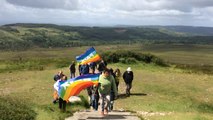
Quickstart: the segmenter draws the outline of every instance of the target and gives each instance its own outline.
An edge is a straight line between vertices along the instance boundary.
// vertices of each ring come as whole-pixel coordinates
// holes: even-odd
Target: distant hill
[[[0,27],[0,49],[13,50],[21,50],[28,49],[34,47],[65,47],[78,46],[89,45],[112,44],[123,44],[131,42],[132,43],[136,43],[140,42],[145,43],[164,43],[168,44],[172,43],[193,44],[213,44],[213,28],[199,27],[194,28],[189,26],[153,26],[131,26],[101,27],[84,27],[62,26],[51,24],[24,24],[18,23],[20,24],[11,24],[5,25]]]
[[[166,29],[164,30],[175,32],[184,33],[190,36],[213,36],[213,27],[202,27],[186,26],[144,26],[147,28],[162,29]]]

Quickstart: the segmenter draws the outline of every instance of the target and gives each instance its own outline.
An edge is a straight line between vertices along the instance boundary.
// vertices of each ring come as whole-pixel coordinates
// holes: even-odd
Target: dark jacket
[[[81,75],[88,74],[89,74],[89,65],[85,64],[87,65],[81,65],[80,67],[80,71]]]
[[[97,66],[98,65],[94,62],[93,62],[91,63],[90,63],[89,67],[94,70],[95,70],[95,69]]]
[[[100,71],[103,71],[107,66],[107,64],[104,60],[104,62],[101,62],[98,67],[99,72]]]
[[[76,70],[75,65],[74,63],[70,65],[70,68],[69,68],[72,73],[75,73]]]
[[[126,84],[132,83],[133,77],[134,79],[133,72],[131,71],[128,73],[126,70],[123,75],[123,78]]]

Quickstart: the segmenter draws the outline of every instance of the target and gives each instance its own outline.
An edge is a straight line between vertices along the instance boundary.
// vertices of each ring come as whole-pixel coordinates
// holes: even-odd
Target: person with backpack
[[[66,82],[67,80],[67,76],[64,75],[63,77],[54,84],[54,88],[57,92],[59,97],[59,92],[60,86]],[[60,96],[59,98],[59,109],[64,112],[66,111],[66,105],[67,101],[63,100]]]
[[[76,73],[75,62],[73,60],[72,63],[69,68],[70,72],[70,78],[75,78],[75,71]]]
[[[54,78],[53,78],[55,82],[56,82],[62,78],[64,76],[63,71],[59,71],[55,76],[54,74]],[[53,96],[53,101],[51,101],[55,104],[56,104],[58,100],[59,100],[57,91],[55,90],[54,89]]]
[[[134,77],[133,73],[131,69],[131,67],[128,67],[126,71],[124,72],[123,77],[124,81],[126,84],[126,96],[130,97],[128,96],[130,96],[130,91],[132,87],[132,82]]]
[[[99,85],[98,89],[101,100],[101,114],[104,118],[105,114],[108,114],[110,102],[110,94],[112,89],[115,95],[115,97],[116,97],[118,93],[117,92],[115,81],[113,77],[110,73],[109,69],[106,68],[106,70],[105,68],[99,78]]]

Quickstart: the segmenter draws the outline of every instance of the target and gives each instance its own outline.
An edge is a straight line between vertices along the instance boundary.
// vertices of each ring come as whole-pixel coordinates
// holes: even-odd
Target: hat
[[[129,68],[128,66],[127,71],[132,71],[130,66]]]

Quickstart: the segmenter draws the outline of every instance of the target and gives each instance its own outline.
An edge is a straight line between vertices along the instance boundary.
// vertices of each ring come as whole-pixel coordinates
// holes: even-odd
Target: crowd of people
[[[100,105],[101,113],[102,116],[107,115],[109,111],[113,110],[113,106],[114,102],[118,95],[118,88],[120,80],[123,77],[124,81],[126,85],[126,96],[130,96],[130,91],[132,87],[132,82],[134,78],[133,73],[130,66],[126,70],[121,77],[121,72],[119,68],[116,68],[115,71],[111,68],[110,69],[107,67],[107,63],[103,60],[102,60],[97,64],[96,62],[92,62],[88,64],[84,64],[78,65],[78,69],[79,75],[92,74],[100,73],[98,85],[91,86],[87,88],[88,97],[90,105],[93,109],[97,111],[98,110],[98,106]],[[59,102],[59,107],[62,111],[66,111],[66,101],[59,97],[58,92],[59,86],[63,84],[67,80],[67,76],[62,73],[64,72],[60,71],[54,76],[55,83],[54,86],[55,91],[54,92],[54,98],[53,103],[55,103]],[[70,74],[70,78],[75,78],[76,76],[76,65],[74,61],[73,60],[70,66],[69,65]]]

